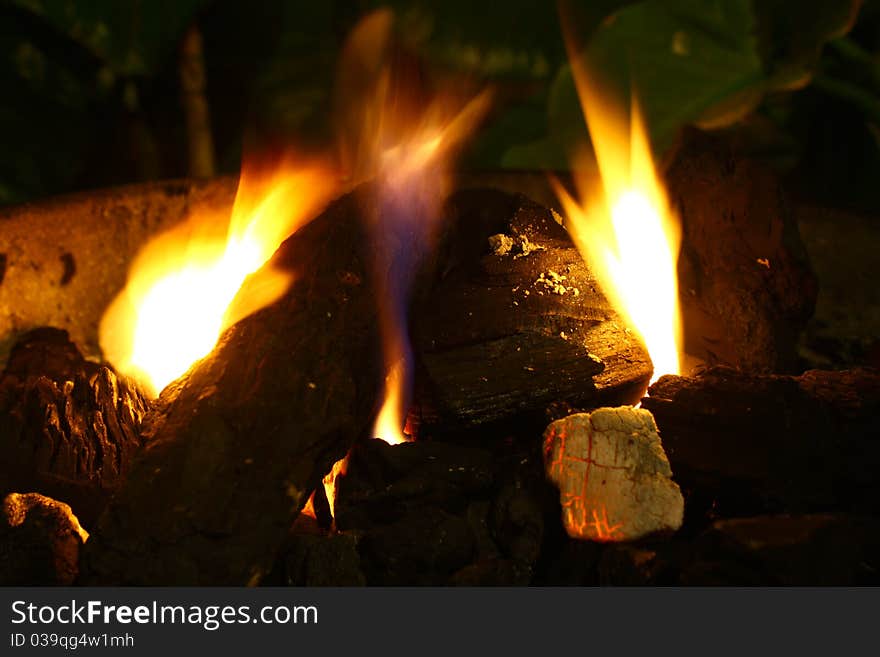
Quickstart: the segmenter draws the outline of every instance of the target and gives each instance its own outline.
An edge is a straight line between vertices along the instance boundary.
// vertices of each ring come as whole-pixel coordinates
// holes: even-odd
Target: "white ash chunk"
[[[545,247],[530,241],[526,235],[519,235],[509,236],[501,233],[488,237],[489,245],[492,253],[498,256],[513,255],[514,259],[525,257],[533,252],[545,250]]]
[[[559,487],[564,526],[569,535],[576,538],[598,541],[624,541],[637,539],[656,532],[678,530],[683,522],[684,502],[680,489],[672,479],[671,467],[663,449],[653,416],[649,411],[627,407],[601,408],[589,413],[574,414],[550,424],[544,434],[544,462],[547,475]]]
[[[542,286],[547,290],[555,294],[563,295],[570,291],[576,296],[579,296],[580,292],[578,288],[566,286],[564,282],[569,278],[552,270],[548,270],[546,274],[542,272],[539,277],[535,282],[535,286]]]
[[[512,250],[514,246],[514,239],[511,237],[501,233],[488,237],[490,249],[494,255],[503,256],[509,254]]]

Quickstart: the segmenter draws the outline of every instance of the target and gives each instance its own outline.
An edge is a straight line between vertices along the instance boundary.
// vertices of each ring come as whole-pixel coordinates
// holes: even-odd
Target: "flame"
[[[337,477],[346,475],[350,457],[350,452],[345,457],[335,462],[330,472],[324,476],[322,482],[325,490],[325,494],[329,505],[331,516],[335,521],[336,515],[335,507],[336,497],[336,483]]]
[[[342,167],[353,180],[375,179],[377,203],[370,227],[380,308],[380,320],[386,372],[384,399],[372,433],[393,445],[410,439],[403,430],[410,399],[413,375],[413,358],[406,326],[412,283],[421,263],[433,247],[442,217],[442,206],[452,186],[451,166],[464,140],[474,131],[489,108],[491,96],[487,90],[471,95],[446,84],[432,89],[424,82],[416,60],[396,48],[392,35],[394,14],[385,8],[368,15],[355,27],[342,51],[337,91],[339,148]]]
[[[279,298],[293,281],[289,272],[261,271],[245,298],[236,296],[246,278],[261,269],[284,239],[306,223],[333,195],[336,179],[320,164],[299,164],[286,160],[268,173],[254,166],[243,170],[231,216],[225,217],[203,212],[192,215],[184,224],[154,239],[141,250],[130,271],[127,284],[105,313],[100,326],[100,343],[105,356],[117,369],[138,379],[154,396],[188,370],[192,364],[210,353],[225,328]]]
[[[309,517],[313,519],[317,519],[317,515],[315,510],[314,503],[315,492],[313,491],[307,500],[306,503],[300,512],[301,514]]]
[[[598,84],[595,77],[588,74],[581,58],[569,46],[569,56],[578,94],[596,156],[601,184],[587,174],[588,166],[580,157],[573,168],[579,199],[575,199],[556,179],[552,181],[567,216],[566,226],[582,256],[589,262],[609,300],[636,330],[646,345],[654,367],[652,382],[664,374],[679,374],[682,340],[677,277],[677,261],[681,240],[680,227],[654,166],[648,135],[635,97],[628,111]]]
[[[404,423],[407,411],[405,400],[406,390],[404,379],[407,366],[405,359],[401,359],[390,366],[390,370],[386,378],[382,405],[375,422],[373,429],[373,435],[392,445],[408,442],[411,438],[404,432]]]

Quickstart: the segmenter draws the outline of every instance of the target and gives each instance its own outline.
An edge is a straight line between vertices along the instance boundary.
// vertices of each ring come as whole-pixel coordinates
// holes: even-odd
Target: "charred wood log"
[[[92,524],[112,493],[124,480],[134,455],[141,449],[140,426],[149,404],[134,382],[115,373],[110,367],[85,360],[64,331],[46,327],[28,332],[16,343],[0,379],[0,450],[4,454],[0,469],[0,493],[5,494],[18,490],[37,490],[70,504],[79,518],[88,526]]]
[[[145,424],[146,449],[133,468],[126,485],[103,515],[86,549],[84,581],[94,584],[257,584],[267,574],[295,516],[331,465],[346,454],[353,439],[364,433],[375,411],[383,375],[374,299],[366,273],[363,232],[358,215],[368,200],[356,192],[331,205],[325,213],[284,242],[266,266],[294,273],[294,281],[285,296],[272,305],[240,321],[227,330],[212,353],[164,391]]]
[[[798,231],[797,221],[774,176],[754,162],[736,154],[729,141],[694,130],[687,133],[681,147],[666,176],[670,196],[677,208],[683,227],[681,254],[678,267],[686,351],[709,364],[721,364],[757,372],[790,372],[795,369],[797,337],[813,314],[819,288]]]
[[[880,489],[877,472],[880,467],[880,372],[869,368],[846,371],[809,371],[800,376],[752,375],[719,366],[694,377],[665,376],[651,386],[642,406],[654,414],[667,455],[681,487],[708,498],[701,501],[723,515],[743,515],[747,513],[829,510],[858,510],[875,513]],[[693,495],[688,496],[689,513],[697,507],[697,498]]]
[[[452,200],[456,234],[448,239],[439,281],[415,316],[415,340],[422,359],[421,420],[426,425],[469,427],[528,422],[539,433],[546,424],[546,408],[555,404],[584,409],[635,402],[646,387],[653,367],[642,345],[613,310],[599,290],[596,279],[551,211],[523,198],[489,190],[470,190],[457,193]]]

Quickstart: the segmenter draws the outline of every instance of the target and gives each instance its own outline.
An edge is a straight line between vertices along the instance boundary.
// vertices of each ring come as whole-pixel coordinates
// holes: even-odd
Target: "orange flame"
[[[277,271],[261,271],[258,285],[249,286],[249,298],[235,298],[245,279],[262,267],[285,238],[305,224],[331,197],[335,189],[335,177],[319,164],[298,165],[288,160],[267,174],[254,169],[244,169],[230,218],[201,213],[191,216],[184,224],[155,238],[142,249],[130,270],[127,285],[106,311],[99,328],[101,346],[105,356],[117,369],[138,379],[154,396],[189,369],[193,363],[208,355],[227,326],[281,297],[292,281],[289,273]]]
[[[325,490],[325,494],[330,508],[331,517],[335,520],[336,516],[335,504],[336,500],[336,483],[337,477],[346,475],[348,468],[350,453],[342,459],[334,463],[330,472],[324,476],[322,482]]]
[[[409,439],[403,429],[411,390],[413,361],[407,330],[407,314],[412,281],[422,260],[432,248],[439,227],[443,204],[451,188],[451,163],[464,140],[473,132],[490,106],[490,95],[487,90],[473,96],[450,92],[451,84],[438,91],[427,88],[416,61],[395,47],[392,32],[394,16],[390,10],[379,10],[367,16],[354,28],[342,52],[337,94],[340,153],[343,167],[355,181],[370,178],[376,179],[377,205],[371,228],[377,284],[380,298],[380,318],[386,369],[384,399],[374,427],[374,435],[394,445]]]
[[[588,165],[582,158],[573,165],[579,201],[572,197],[556,179],[551,180],[567,215],[566,226],[578,249],[594,270],[608,299],[637,331],[645,343],[654,367],[652,382],[664,374],[679,374],[682,340],[677,277],[677,262],[681,239],[680,227],[654,166],[648,135],[636,101],[627,109],[600,86],[567,39],[572,72],[595,152],[601,184],[587,174]]]
[[[315,510],[314,503],[315,492],[313,491],[307,500],[306,503],[300,512],[301,514],[309,517],[313,519],[317,519],[317,515]]]

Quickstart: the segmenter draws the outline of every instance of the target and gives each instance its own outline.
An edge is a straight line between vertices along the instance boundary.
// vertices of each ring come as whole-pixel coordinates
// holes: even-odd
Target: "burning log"
[[[0,526],[0,586],[72,585],[78,574],[78,560],[81,547],[88,538],[88,534],[81,526],[68,505],[36,493],[19,494],[11,493],[4,498]]]
[[[576,414],[552,423],[544,434],[544,456],[548,477],[559,486],[565,529],[573,537],[603,542],[634,540],[659,531],[675,531],[681,527],[684,511],[684,501],[677,485],[671,480],[672,472],[663,450],[654,420],[648,412],[628,407],[599,409],[589,414]]]
[[[550,405],[562,403],[578,409],[635,402],[647,385],[652,370],[648,356],[639,340],[625,325],[598,290],[595,277],[550,211],[523,198],[486,190],[470,190],[457,193],[451,201],[458,218],[445,257],[444,275],[415,316],[415,339],[422,357],[423,423],[430,425],[484,426],[506,422],[531,422],[539,432],[546,423],[545,411]]]
[[[104,513],[86,551],[84,581],[96,584],[257,584],[269,570],[294,518],[333,463],[345,456],[353,440],[364,433],[373,417],[382,381],[381,349],[376,330],[376,303],[366,275],[363,228],[357,217],[368,200],[356,192],[334,203],[319,217],[285,241],[267,265],[294,274],[293,284],[281,299],[227,329],[214,351],[164,391],[144,425],[147,446],[120,493]],[[247,280],[242,293],[259,284],[259,274]]]
[[[664,376],[652,386],[642,405],[654,414],[670,461],[682,487],[699,493],[689,496],[689,507],[704,504],[725,515],[768,512],[796,512],[828,509],[877,510],[877,469],[880,465],[880,373],[870,368],[847,371],[809,371],[800,376],[754,375],[717,366],[695,377]]]
[[[125,478],[132,459],[142,446],[138,431],[149,404],[136,385],[109,367],[85,360],[66,332],[58,329],[44,328],[28,332],[16,343],[0,379],[0,448],[4,455],[0,470],[0,493],[36,489],[70,504],[88,526],[95,520],[108,499]]]
[[[729,142],[694,130],[688,133],[665,178],[682,222],[683,238],[678,270],[685,336],[685,350],[708,364],[722,364],[757,372],[789,372],[795,369],[797,338],[812,315],[819,289],[798,231],[797,222],[774,176],[751,160],[735,154]]]

